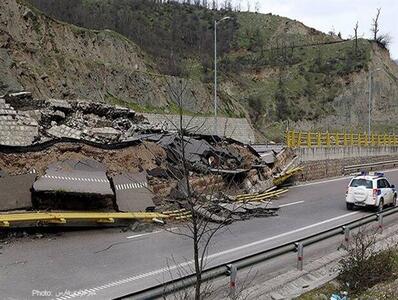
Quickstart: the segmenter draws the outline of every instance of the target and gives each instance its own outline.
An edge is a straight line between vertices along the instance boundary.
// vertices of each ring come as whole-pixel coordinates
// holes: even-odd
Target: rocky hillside
[[[91,30],[57,21],[48,17],[38,10],[19,1],[13,0],[0,1],[0,66],[1,74],[0,93],[19,91],[25,89],[32,92],[35,97],[42,98],[52,98],[73,99],[80,98],[98,101],[105,101],[117,104],[126,105],[138,110],[149,111],[175,112],[177,108],[174,97],[183,88],[185,110],[192,111],[206,110],[211,91],[201,82],[193,80],[180,80],[174,77],[161,74],[156,70],[156,65],[152,59],[133,42],[125,37],[111,30]],[[238,114],[244,111],[232,105],[230,109]]]
[[[45,16],[34,8],[28,8],[18,0],[9,0],[1,2],[0,31],[4,38],[1,47],[3,59],[0,68],[4,69],[3,91],[25,88],[42,97],[83,98],[122,104],[144,111],[177,111],[172,91],[184,88],[184,111],[210,114],[212,105],[213,55],[213,21],[227,15],[233,17],[219,26],[220,99],[222,115],[231,116],[248,116],[256,128],[268,138],[279,139],[287,126],[299,129],[364,130],[367,125],[367,70],[381,67],[385,72],[374,72],[374,89],[372,121],[375,129],[383,131],[397,126],[398,67],[390,58],[386,50],[367,40],[347,41],[335,35],[327,35],[298,22],[280,16],[222,10],[215,11],[195,6],[173,3],[161,4],[156,1],[130,0],[30,0],[31,3],[52,17],[75,25],[68,25]]]

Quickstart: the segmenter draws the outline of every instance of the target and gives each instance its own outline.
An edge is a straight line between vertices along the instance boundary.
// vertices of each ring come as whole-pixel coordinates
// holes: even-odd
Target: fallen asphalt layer
[[[158,284],[187,272],[191,266],[192,252],[192,240],[174,233],[183,233],[185,228],[173,228],[169,231],[162,229],[149,233],[122,232],[118,229],[112,229],[65,233],[56,239],[22,240],[5,245],[0,250],[0,299],[72,299],[83,298],[108,299],[120,296]],[[210,247],[207,262],[208,266],[225,262],[288,242],[359,218],[371,212],[367,211],[346,211],[344,199],[350,177],[344,177],[292,187],[286,196],[274,202],[282,206],[278,217],[256,218],[231,224],[217,234]],[[398,184],[398,170],[386,171],[387,176],[393,184]]]

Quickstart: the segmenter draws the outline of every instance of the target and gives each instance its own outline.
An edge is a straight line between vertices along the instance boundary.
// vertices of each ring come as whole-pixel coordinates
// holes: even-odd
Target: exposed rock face
[[[164,107],[167,112],[176,106],[174,95],[181,91],[184,99],[184,110],[205,112],[212,110],[211,99],[211,88],[199,81],[181,79],[158,74],[151,59],[144,54],[139,47],[126,38],[110,30],[99,31],[89,30],[59,22],[49,18],[38,11],[32,10],[21,4],[16,0],[5,0],[0,2],[0,71],[2,75],[0,81],[0,94],[25,90],[32,92],[34,98],[79,99],[91,99],[97,102],[110,101],[114,103],[136,103],[153,107]],[[237,105],[236,111],[243,111]]]
[[[380,50],[375,44],[372,50],[372,59],[369,68],[372,73],[372,91],[371,114],[371,121],[372,129],[376,132],[393,132],[398,125],[398,120],[396,116],[398,112],[398,81],[398,65],[391,60],[387,51]],[[297,122],[295,127],[298,129],[309,130],[316,128],[327,130],[331,128],[343,130],[360,130],[367,131],[368,124],[369,102],[369,72],[364,70],[350,77],[350,83],[346,85],[344,91],[334,99],[333,104],[336,113],[315,122]]]

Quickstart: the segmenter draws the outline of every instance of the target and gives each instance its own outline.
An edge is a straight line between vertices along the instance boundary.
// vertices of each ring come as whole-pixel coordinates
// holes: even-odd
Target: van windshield
[[[369,189],[372,189],[372,182],[371,180],[361,179],[353,179],[351,182],[350,187],[358,187],[363,186]]]

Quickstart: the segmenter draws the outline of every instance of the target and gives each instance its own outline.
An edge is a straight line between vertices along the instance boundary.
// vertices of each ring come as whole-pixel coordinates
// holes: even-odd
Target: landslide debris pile
[[[221,190],[227,195],[262,193],[275,187],[275,176],[281,175],[294,164],[294,153],[286,149],[278,153],[270,152],[265,156],[261,156],[251,147],[231,139],[222,139],[216,136],[192,135],[162,130],[162,124],[151,125],[141,116],[130,109],[103,104],[81,101],[47,100],[33,100],[29,93],[16,93],[0,98],[0,210],[33,209],[124,211],[141,211],[184,208],[186,189],[184,185],[184,163],[189,172],[189,179],[196,195],[201,194],[210,204],[215,201],[206,197]],[[227,210],[231,207],[216,206],[218,209]],[[206,210],[203,206],[199,211],[206,215]],[[255,207],[264,209],[265,203]],[[247,205],[244,210],[254,211]],[[222,196],[217,201],[230,198]]]
[[[66,138],[104,144],[123,142],[133,135],[136,130],[148,128],[149,124],[144,122],[144,117],[136,115],[134,111],[128,108],[92,102],[78,100],[74,101],[58,100],[54,99],[44,100],[33,99],[30,93],[26,92],[8,94],[0,99],[0,145],[19,146],[26,146],[44,143],[53,140],[62,139]],[[151,129],[156,129],[156,126],[151,126]]]

